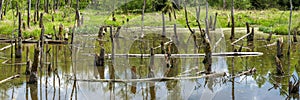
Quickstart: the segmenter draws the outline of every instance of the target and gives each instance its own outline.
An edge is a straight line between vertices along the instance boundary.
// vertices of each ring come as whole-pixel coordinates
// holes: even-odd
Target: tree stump
[[[40,60],[39,62],[39,57],[40,51],[38,47],[35,47],[34,56],[34,60],[32,66],[30,77],[28,82],[29,84],[33,84],[37,83],[37,77],[38,79],[37,74],[37,70]]]
[[[280,37],[277,41],[277,57],[279,58],[283,56],[283,39],[281,38]]]

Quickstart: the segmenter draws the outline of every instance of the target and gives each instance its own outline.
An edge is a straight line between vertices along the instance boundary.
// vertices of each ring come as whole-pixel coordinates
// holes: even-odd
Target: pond
[[[43,67],[38,69],[38,80],[37,84],[26,84],[29,77],[25,75],[26,61],[26,51],[29,50],[29,59],[33,61],[34,44],[27,44],[23,46],[23,59],[11,59],[11,48],[0,52],[1,69],[0,78],[2,80],[6,78],[20,73],[20,78],[16,78],[0,84],[0,99],[4,100],[8,99],[27,100],[50,100],[48,99],[58,100],[75,99],[84,100],[105,99],[103,100],[116,99],[134,99],[139,100],[143,99],[160,100],[179,100],[183,99],[194,100],[236,100],[251,100],[255,99],[262,100],[262,99],[271,100],[284,99],[288,97],[288,82],[292,80],[291,75],[298,77],[300,70],[300,51],[298,43],[292,44],[290,61],[286,55],[287,44],[284,45],[284,55],[281,59],[285,74],[281,75],[276,75],[276,65],[275,60],[276,50],[277,46],[265,46],[277,41],[275,38],[268,42],[262,39],[267,37],[267,35],[255,35],[254,45],[249,49],[242,49],[243,53],[251,51],[264,53],[260,56],[214,56],[212,62],[212,69],[213,73],[220,73],[225,72],[227,76],[221,77],[213,77],[184,79],[189,77],[206,75],[199,72],[205,70],[204,66],[202,62],[204,57],[175,57],[170,60],[165,60],[169,58],[156,56],[152,57],[133,57],[119,56],[116,54],[126,54],[130,53],[145,54],[150,54],[149,48],[159,46],[160,40],[167,42],[175,39],[174,35],[169,31],[164,39],[153,40],[157,37],[148,38],[149,34],[160,34],[160,31],[152,30],[146,33],[146,39],[139,40],[136,34],[129,29],[123,29],[120,34],[120,38],[115,38],[114,49],[115,57],[106,57],[104,66],[95,66],[95,54],[100,52],[100,44],[102,44],[106,54],[111,53],[111,44],[109,38],[99,41],[97,35],[93,34],[76,34],[73,45],[49,45],[45,44],[45,48],[48,52],[43,55]],[[172,54],[176,53],[181,54],[190,54],[203,53],[203,50],[198,51],[194,48],[193,41],[188,31],[178,29],[179,43],[175,43],[170,47]],[[225,30],[225,37],[212,52],[218,53],[231,52],[235,49],[239,49],[239,46],[230,46],[231,42],[228,35]],[[149,81],[132,81],[139,79],[162,78],[165,77],[179,77],[183,79]],[[253,68],[257,69],[255,73],[251,75],[244,75],[237,77],[231,77]],[[221,35],[219,34],[214,34],[211,43],[214,45]],[[116,79],[124,80],[127,82],[110,82]],[[113,79],[107,82],[100,82],[96,80]],[[299,95],[292,95],[291,98],[299,98]],[[239,37],[246,35],[241,33],[235,36]],[[0,44],[1,48],[10,44]],[[160,53],[160,50],[154,50],[155,54]],[[107,33],[105,37],[110,37]],[[284,37],[285,41],[288,38]],[[242,42],[237,43],[242,45]]]

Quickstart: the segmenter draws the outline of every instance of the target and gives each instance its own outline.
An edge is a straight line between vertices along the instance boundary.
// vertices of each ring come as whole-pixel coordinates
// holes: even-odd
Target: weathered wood
[[[268,41],[270,42],[272,37],[272,32],[270,32],[268,37],[267,40]]]
[[[231,43],[231,45],[233,45],[246,37],[252,34],[253,33],[249,33],[243,36]]]
[[[238,74],[232,77],[231,76],[231,80],[233,78],[239,77],[245,75],[250,75],[255,73],[256,72],[256,68],[251,68],[253,69],[250,69],[241,73]]]
[[[16,48],[15,57],[18,58],[22,58],[22,31],[21,27],[22,25],[21,24],[22,20],[22,16],[20,12],[18,12],[19,20],[19,26],[18,31],[19,29],[18,34],[18,38],[16,44]]]
[[[63,40],[63,25],[61,23],[59,26],[58,36],[59,40]]]
[[[276,65],[277,67],[276,66],[277,74],[282,75],[285,73],[283,69],[283,68],[280,58],[279,59],[276,55],[275,58]]]
[[[105,56],[105,52],[104,48],[101,48],[100,53],[100,55],[96,54],[95,57],[95,65],[98,66],[102,66],[103,67],[105,63],[104,64]]]
[[[247,36],[247,42],[250,43],[248,42],[253,42],[254,38],[254,27],[252,27],[252,29],[251,34]]]
[[[19,74],[15,75],[9,77],[5,79],[0,81],[0,84],[4,83],[10,80],[17,78],[21,77],[20,76]]]
[[[235,27],[234,14],[234,0],[231,0],[231,8],[232,6],[231,11],[231,23],[232,21],[231,28],[231,34],[230,39],[234,39],[235,35]]]
[[[165,19],[163,11],[162,14],[162,18],[163,26],[162,37],[166,37],[166,33],[165,24]]]
[[[212,59],[212,53],[210,43],[208,39],[203,36],[202,39],[202,43],[204,44],[204,48],[203,48],[205,53],[205,57],[203,61],[202,61],[205,67],[206,74],[207,73],[211,73],[211,69]]]
[[[39,28],[42,28],[44,26],[43,21],[43,13],[40,13],[39,26]]]
[[[212,56],[224,56],[228,57],[243,56],[260,56],[264,54],[260,52],[224,52],[222,53],[212,53]],[[192,58],[203,57],[206,55],[204,54],[173,54],[172,53],[171,58]],[[114,56],[119,57],[140,57],[138,58],[142,57],[147,58],[151,56],[151,54],[115,54]],[[165,54],[155,54],[154,56],[156,57],[163,58],[165,57]],[[104,56],[109,57],[110,57],[113,55],[111,54],[107,54]]]
[[[176,80],[184,80],[199,79],[203,78],[216,77],[221,77],[226,76],[226,73],[225,72],[221,72],[221,73],[208,74],[208,75],[201,76],[185,77],[168,77],[156,78],[152,78],[136,79],[71,79],[74,80],[84,82],[119,82],[123,83],[136,82],[162,82]]]
[[[62,40],[45,40],[44,43],[47,42],[50,44],[68,44],[68,41]],[[38,40],[23,40],[22,43],[27,44],[34,44],[38,43]],[[13,40],[0,40],[0,43],[14,43],[17,41]]]
[[[295,30],[293,34],[293,42],[298,42],[297,37],[297,31]]]
[[[206,30],[205,28],[206,38],[208,38],[210,40],[211,39],[210,36],[209,28],[208,15],[208,5],[209,5],[207,0],[206,1],[206,13],[205,22]]]
[[[40,49],[37,47],[35,47],[34,56],[34,60],[32,65],[30,77],[28,82],[29,84],[33,84],[37,82],[37,77],[38,79],[37,74],[38,74],[37,71],[39,64],[40,60],[39,62],[40,58],[39,59]]]
[[[27,25],[29,29],[30,27],[30,18],[31,14],[30,16],[31,4],[31,0],[27,0],[27,7],[28,5],[27,12]]]
[[[279,38],[277,41],[277,57],[279,58],[283,56],[283,38]]]
[[[216,28],[217,19],[218,13],[215,13],[214,25],[213,26],[212,30],[215,30]]]

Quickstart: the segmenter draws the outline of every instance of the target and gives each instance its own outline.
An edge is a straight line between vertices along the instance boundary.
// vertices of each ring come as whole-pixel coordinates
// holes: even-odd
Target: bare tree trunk
[[[209,40],[210,38],[209,29],[208,16],[208,4],[207,0],[206,1],[206,15],[205,22],[206,28],[205,33],[206,31],[206,36]]]
[[[49,8],[48,6],[49,4],[49,0],[44,0],[44,11],[45,13],[49,13],[48,7]]]
[[[290,53],[291,41],[290,33],[291,35],[291,31],[292,17],[292,11],[293,9],[292,0],[290,0],[290,12],[289,21],[288,34],[288,40],[289,38],[288,43],[288,50],[287,54],[289,57]]]
[[[16,53],[16,58],[22,58],[22,28],[21,30],[22,24],[22,16],[20,12],[18,12],[19,20],[19,22],[18,31],[19,29],[18,34],[18,44],[15,46],[17,46],[16,49],[17,50]]]
[[[39,62],[39,55],[40,51],[39,48],[35,47],[34,56],[34,60],[32,66],[30,78],[28,83],[33,84],[37,82],[37,73],[38,75],[37,70]]]
[[[142,13],[142,20],[141,18],[142,22],[142,25],[141,30],[142,28],[141,37],[145,36],[144,35],[144,30],[143,32],[144,26],[144,15],[146,4],[146,0],[144,0],[143,4],[144,2],[143,6]]]
[[[2,7],[4,0],[0,0],[0,19],[2,19],[2,15],[1,17],[2,13]]]
[[[29,29],[30,27],[30,16],[31,4],[31,0],[27,0],[28,7],[27,11],[28,9],[27,14],[27,25]]]
[[[76,5],[77,3],[76,8],[76,15],[75,19],[77,22],[77,27],[78,27],[82,26],[80,24],[80,19],[79,6],[79,0],[76,0]]]
[[[234,15],[234,0],[232,0],[231,4],[232,3],[231,7],[232,5],[231,14],[231,19],[232,23],[231,28],[232,26],[231,33],[230,39],[234,39],[235,35],[234,32],[235,34],[234,30],[235,32],[235,28]]]
[[[223,9],[226,9],[226,0],[223,0]]]
[[[163,25],[163,29],[162,36],[165,37],[166,36],[165,25],[165,19],[163,11],[162,13],[162,17]]]

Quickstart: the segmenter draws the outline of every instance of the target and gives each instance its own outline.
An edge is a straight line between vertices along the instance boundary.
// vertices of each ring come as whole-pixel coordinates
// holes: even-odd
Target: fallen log
[[[68,41],[62,40],[45,40],[44,43],[48,42],[48,44],[68,44]],[[38,43],[38,40],[23,40],[22,43],[29,44],[34,43]],[[0,40],[0,43],[14,43],[17,41],[13,40]]]
[[[15,45],[16,44],[12,44],[8,45],[0,49],[0,51],[6,50],[7,49]],[[30,39],[25,39],[25,41],[31,40],[33,38],[28,38]],[[10,42],[11,44],[11,41]]]
[[[0,85],[1,84],[7,81],[20,77],[20,75],[18,74],[16,75],[14,75],[5,79],[0,81]]]
[[[136,82],[161,82],[175,80],[185,80],[198,79],[202,78],[217,77],[222,77],[228,75],[224,72],[220,72],[222,73],[207,74],[209,75],[200,76],[186,77],[166,77],[156,78],[152,78],[136,79],[70,79],[73,80],[84,82],[119,82],[123,83]]]
[[[224,52],[222,53],[212,53],[212,56],[230,56],[228,57],[233,56],[259,56],[264,54],[260,52]],[[172,53],[171,58],[190,58],[203,57],[206,55],[204,54],[173,54]],[[120,57],[142,57],[146,58],[151,57],[151,54],[116,54],[113,56]],[[161,58],[164,58],[165,56],[165,54],[157,54],[153,55],[153,56]],[[106,54],[105,57],[109,57],[109,58],[113,55],[111,54]]]

